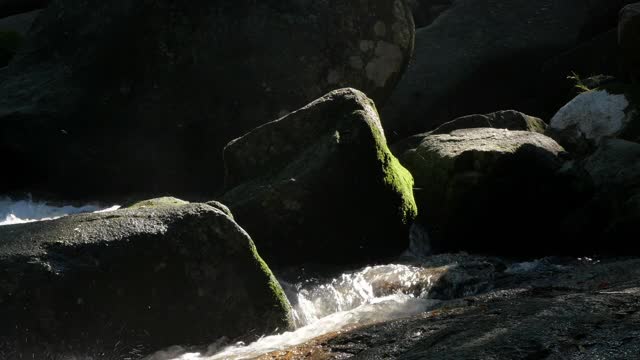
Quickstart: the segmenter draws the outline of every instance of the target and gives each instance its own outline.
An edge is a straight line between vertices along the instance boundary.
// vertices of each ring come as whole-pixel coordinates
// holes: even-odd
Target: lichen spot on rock
[[[362,52],[368,52],[373,49],[374,45],[374,42],[370,40],[361,40],[359,44],[359,47]]]
[[[385,23],[381,21],[378,21],[374,26],[374,31],[376,36],[381,38],[385,36],[387,32],[387,28]]]
[[[373,82],[379,87],[383,87],[394,72],[394,70],[400,67],[403,61],[403,55],[401,49],[396,45],[383,41],[379,41],[376,46],[374,58],[368,63],[365,70],[367,78]]]

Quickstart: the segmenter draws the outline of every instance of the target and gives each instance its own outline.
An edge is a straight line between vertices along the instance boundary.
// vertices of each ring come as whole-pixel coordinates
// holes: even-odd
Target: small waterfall
[[[213,344],[205,353],[185,353],[178,348],[169,349],[150,356],[146,360],[190,360],[249,359],[271,352],[285,349],[302,344],[320,336],[356,326],[360,326],[407,317],[427,311],[437,305],[441,301],[429,299],[429,291],[435,280],[447,271],[448,267],[425,268],[416,266],[396,264],[365,267],[360,270],[346,273],[327,280],[313,279],[294,284],[281,281],[293,308],[293,313],[296,329],[285,333],[264,337],[248,345],[241,343],[223,348],[218,344]]]
[[[78,213],[101,212],[113,211],[119,209],[119,205],[106,208],[94,205],[87,205],[79,207],[69,206],[53,206],[43,202],[34,201],[29,198],[21,200],[13,200],[7,197],[0,197],[0,226],[25,223],[39,221],[52,220],[69,215]]]
[[[324,283],[316,281],[309,281],[295,285],[281,281],[293,307],[293,314],[296,327],[302,327],[313,323],[331,314],[348,311],[390,296],[403,295],[415,298],[425,298],[429,289],[432,285],[434,269],[424,269],[413,266],[392,264],[368,267],[356,272],[343,274]]]

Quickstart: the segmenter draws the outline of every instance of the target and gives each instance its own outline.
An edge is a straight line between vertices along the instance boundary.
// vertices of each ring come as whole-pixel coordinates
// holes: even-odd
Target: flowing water
[[[33,201],[32,199],[14,200],[7,197],[0,197],[0,226],[25,223],[39,221],[51,220],[72,214],[94,212],[104,212],[117,210],[120,206],[104,207],[93,205],[87,205],[79,207],[69,206],[60,206],[50,205],[44,202]]]
[[[368,267],[327,278],[314,278],[292,281],[281,280],[282,285],[291,303],[295,329],[291,331],[264,337],[250,344],[237,343],[229,345],[229,339],[220,339],[209,346],[206,351],[190,352],[178,346],[148,356],[146,360],[185,360],[250,359],[274,351],[282,350],[302,344],[322,335],[358,326],[407,317],[427,311],[440,302],[429,298],[429,293],[435,282],[448,270],[447,266],[437,267],[425,267],[403,264],[388,264]],[[15,201],[5,198],[0,198],[0,225],[6,225],[54,219],[71,214],[87,212],[99,212],[117,210],[117,206],[106,208],[90,205],[80,207],[66,206],[54,206],[41,202],[35,202],[30,199]],[[427,233],[417,230],[412,236],[411,247],[406,255],[413,256],[422,250],[421,245]]]
[[[293,308],[293,314],[296,330],[264,337],[248,345],[240,343],[225,347],[221,346],[219,341],[210,346],[206,352],[186,352],[178,347],[159,352],[147,358],[147,360],[189,360],[250,359],[271,352],[285,349],[302,344],[322,335],[353,327],[412,316],[427,311],[437,305],[440,301],[428,298],[430,289],[438,277],[446,271],[446,267],[430,268],[400,264],[369,266],[356,271],[345,273],[330,279],[312,279],[293,284],[281,281]]]

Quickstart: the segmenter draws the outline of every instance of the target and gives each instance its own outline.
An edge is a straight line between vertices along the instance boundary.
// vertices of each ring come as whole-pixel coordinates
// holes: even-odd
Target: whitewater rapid
[[[291,303],[296,330],[264,337],[248,345],[239,343],[228,346],[220,346],[225,341],[219,341],[211,345],[206,352],[187,352],[179,346],[152,354],[145,360],[186,360],[251,359],[271,352],[283,350],[302,344],[323,335],[359,326],[408,317],[428,311],[441,301],[428,298],[430,289],[433,285],[435,277],[444,272],[447,268],[424,268],[417,266],[398,264],[370,266],[329,279],[312,279],[293,284],[280,280]]]
[[[107,207],[95,205],[87,205],[78,207],[70,206],[59,206],[51,205],[45,202],[35,201],[29,198],[20,200],[13,200],[7,197],[0,197],[0,226],[26,223],[40,221],[52,220],[73,214],[96,212],[105,212],[117,210],[120,206],[113,206]]]
[[[429,299],[429,292],[438,276],[447,271],[447,267],[433,267],[429,268],[403,264],[386,264],[388,265],[369,266],[328,278],[314,278],[289,282],[279,279],[292,306],[292,315],[294,320],[295,330],[261,338],[250,344],[238,343],[230,344],[228,339],[212,339],[213,343],[205,351],[191,352],[179,346],[157,352],[144,359],[149,360],[184,360],[251,359],[275,351],[284,350],[304,343],[323,335],[355,327],[412,316],[430,310],[441,301]],[[0,225],[7,225],[55,219],[72,214],[92,212],[101,212],[117,210],[120,206],[104,207],[95,205],[75,206],[57,206],[29,199],[15,200],[0,197]],[[412,240],[409,253],[413,253],[421,242]]]

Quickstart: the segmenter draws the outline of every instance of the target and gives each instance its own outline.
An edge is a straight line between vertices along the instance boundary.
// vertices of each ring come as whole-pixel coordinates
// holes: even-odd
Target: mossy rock
[[[292,325],[289,301],[269,268],[259,255],[249,235],[228,216],[208,205],[195,203],[186,205],[130,208],[107,213],[75,215],[52,221],[0,227],[0,351],[4,358],[50,358],[51,353],[61,357],[95,358],[106,355],[112,358],[127,358],[134,352],[150,353],[174,345],[202,345],[224,336],[251,341],[262,335],[289,329]]]
[[[0,31],[0,67],[6,66],[15,55],[20,47],[22,46],[24,40],[22,36],[18,32],[12,31]]]
[[[234,219],[233,215],[230,209],[225,205],[220,202],[216,201],[207,201],[206,204],[215,208],[221,211],[231,218],[232,219]]]
[[[348,263],[397,255],[408,247],[408,229],[418,211],[412,193],[413,179],[411,175],[389,151],[374,102],[355,89],[341,89],[330,93],[303,108],[280,119],[264,125],[229,143],[224,152],[226,171],[225,185],[228,191],[220,198],[231,209],[238,222],[250,232],[261,252],[271,264],[285,265],[298,264],[309,261],[339,263]]]
[[[135,209],[135,208],[154,207],[175,206],[179,206],[189,204],[189,202],[173,197],[162,197],[140,201],[128,206],[128,208]]]

